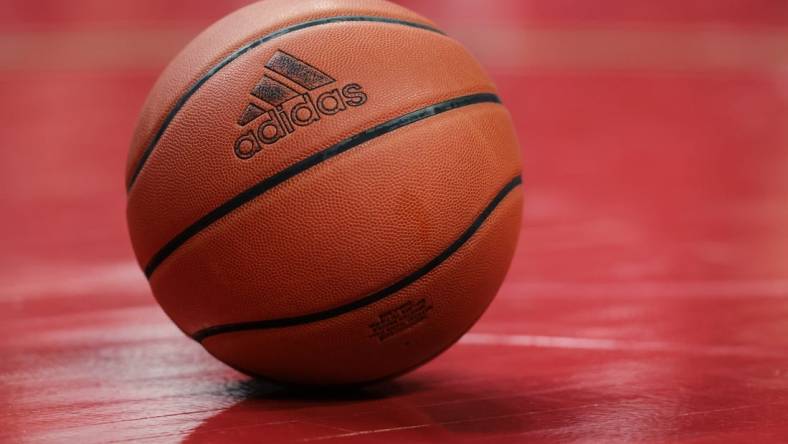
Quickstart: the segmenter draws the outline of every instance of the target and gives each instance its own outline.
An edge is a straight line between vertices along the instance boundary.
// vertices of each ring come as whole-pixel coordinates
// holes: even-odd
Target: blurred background
[[[549,418],[562,424],[586,424],[585,433],[628,430],[631,438],[688,438],[699,430],[729,430],[727,437],[759,436],[771,439],[786,431],[788,317],[788,2],[781,0],[401,0],[465,44],[489,70],[513,116],[523,149],[526,210],[518,254],[497,302],[463,343],[420,373],[446,381],[470,356],[483,358],[475,376],[500,381],[486,384],[485,393],[528,392],[536,385],[561,385],[561,374],[587,390],[559,392],[567,403],[578,401],[571,420],[557,413]],[[136,116],[154,80],[173,55],[207,25],[248,2],[237,0],[0,0],[0,353],[0,399],[16,411],[0,417],[0,440],[24,431],[38,437],[79,436],[76,424],[101,435],[101,419],[138,410],[173,416],[184,407],[165,396],[183,396],[199,408],[220,410],[245,396],[199,385],[194,376],[219,374],[229,382],[240,379],[184,339],[158,309],[133,258],[126,232],[123,167]],[[527,379],[501,378],[495,373],[512,366],[509,360],[518,341],[530,367]],[[139,429],[121,436],[138,437],[143,425],[190,431],[213,412],[178,423],[138,421]],[[91,417],[65,414],[75,404],[86,405]],[[42,405],[55,409],[48,419],[33,419]],[[509,432],[527,432],[532,425],[506,423]],[[736,414],[710,414],[715,405],[733,408]],[[59,396],[29,389],[43,382]],[[589,403],[608,406],[604,412],[577,407]],[[155,387],[140,396],[140,380]],[[682,417],[703,410],[707,416]]]
[[[767,279],[786,271],[785,203],[774,198],[786,194],[786,98],[788,94],[788,4],[780,0],[671,0],[659,1],[504,0],[402,1],[405,5],[429,17],[471,49],[493,75],[515,119],[524,151],[530,230],[525,233],[533,261],[520,271],[540,276],[556,272],[558,264],[540,249],[576,248],[579,254],[559,256],[562,269],[572,260],[572,278],[658,277],[666,273],[687,279],[736,274]],[[124,226],[123,164],[137,112],[160,70],[182,46],[214,20],[249,2],[243,1],[206,1],[1,0],[0,5],[0,130],[3,226],[0,240],[8,254],[1,256],[3,272],[14,278],[31,263],[61,269],[65,262],[127,263],[130,257]],[[582,252],[602,246],[591,259]],[[743,242],[730,244],[731,236]]]

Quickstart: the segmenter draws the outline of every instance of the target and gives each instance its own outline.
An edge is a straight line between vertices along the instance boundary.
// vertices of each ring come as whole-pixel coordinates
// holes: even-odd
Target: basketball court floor
[[[0,442],[92,443],[97,442],[625,442],[788,442],[788,5],[780,0],[612,0],[600,3],[571,0],[453,0],[403,3],[429,17],[468,46],[491,72],[515,121],[523,151],[525,214],[516,257],[501,291],[485,316],[458,344],[426,366],[399,379],[360,390],[329,393],[299,392],[252,380],[218,362],[180,332],[156,304],[132,254],[125,225],[124,163],[131,132],[145,96],[166,61],[201,29],[244,2],[124,0],[6,0],[0,1],[0,410]]]

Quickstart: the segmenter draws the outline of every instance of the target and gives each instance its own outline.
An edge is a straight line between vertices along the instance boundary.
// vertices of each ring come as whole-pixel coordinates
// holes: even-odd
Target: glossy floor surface
[[[526,206],[519,248],[508,277],[492,307],[472,331],[444,355],[405,377],[363,390],[334,393],[295,392],[250,379],[222,365],[180,333],[156,305],[133,258],[125,230],[123,172],[127,146],[137,112],[163,64],[201,28],[238,6],[239,2],[190,1],[6,0],[0,2],[0,355],[0,442],[353,442],[788,442],[788,33],[788,5],[782,0],[612,0],[604,2],[529,0],[407,2],[469,46],[489,69],[513,114],[523,147]]]

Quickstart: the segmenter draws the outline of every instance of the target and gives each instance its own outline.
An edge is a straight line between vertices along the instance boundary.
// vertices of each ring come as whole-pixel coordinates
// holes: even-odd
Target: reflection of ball
[[[432,23],[401,7],[379,0],[271,0],[243,8],[204,31],[167,67],[148,98],[135,131],[127,169],[129,227],[134,248],[160,304],[180,328],[222,361],[244,372],[286,382],[313,384],[359,383],[393,376],[429,360],[459,338],[478,318],[494,296],[507,269],[519,229],[521,202],[519,152],[509,117],[488,77],[462,46],[433,27]]]

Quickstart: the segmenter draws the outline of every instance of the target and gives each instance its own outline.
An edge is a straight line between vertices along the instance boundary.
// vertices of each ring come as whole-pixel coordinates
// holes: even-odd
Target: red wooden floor
[[[788,4],[781,0],[605,0],[407,1],[463,41],[487,64],[514,116],[523,146],[526,207],[519,252],[498,298],[478,325],[445,355],[403,378],[360,391],[340,393],[299,393],[256,382],[220,364],[176,329],[155,303],[131,253],[124,222],[123,164],[135,116],[162,65],[198,30],[243,2],[186,1],[4,0],[0,10],[0,442],[298,442],[307,441],[396,442],[788,442]]]

